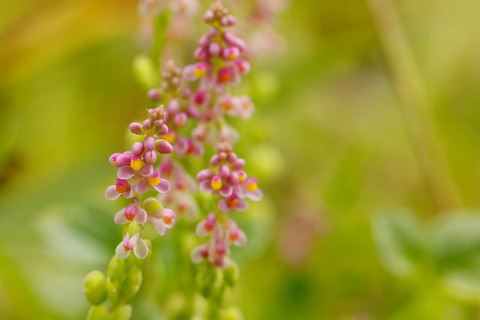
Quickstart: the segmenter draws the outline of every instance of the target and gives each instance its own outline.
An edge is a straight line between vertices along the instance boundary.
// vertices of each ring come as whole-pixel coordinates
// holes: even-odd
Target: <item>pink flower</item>
[[[247,209],[248,207],[248,203],[244,200],[239,198],[237,194],[233,193],[231,196],[226,199],[223,199],[219,201],[218,206],[219,209],[224,212],[237,211],[243,211]]]
[[[123,259],[127,258],[132,250],[133,250],[135,256],[141,259],[145,258],[148,254],[148,247],[144,240],[140,238],[140,234],[136,234],[131,237],[127,233],[120,244],[116,248],[115,253],[119,259]]]
[[[169,183],[166,179],[160,178],[160,174],[158,171],[154,171],[149,177],[145,177],[141,179],[136,183],[135,187],[135,191],[140,194],[144,194],[145,193],[150,189],[154,189],[159,192],[162,193],[168,192],[170,188],[170,184]]]
[[[114,219],[115,223],[119,224],[123,224],[133,220],[139,224],[144,224],[147,220],[147,214],[145,210],[139,206],[139,199],[134,197],[133,203],[127,206],[116,213]]]
[[[130,184],[125,180],[121,179],[117,179],[116,184],[108,187],[107,188],[105,192],[105,197],[110,200],[112,200],[116,199],[120,196],[122,195],[124,197],[128,199],[133,197],[134,191]]]
[[[169,229],[173,227],[175,223],[175,213],[170,209],[165,208],[154,210],[148,213],[148,222],[154,226],[156,230],[160,235],[164,235],[166,233],[166,229]]]

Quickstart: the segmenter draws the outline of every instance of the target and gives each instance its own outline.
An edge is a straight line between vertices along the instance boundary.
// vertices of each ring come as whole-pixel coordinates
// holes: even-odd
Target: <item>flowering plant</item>
[[[161,73],[162,77],[161,85],[148,90],[148,96],[156,106],[147,110],[148,118],[142,122],[131,122],[130,131],[139,137],[126,152],[113,154],[108,161],[118,169],[116,183],[105,190],[105,198],[112,200],[125,197],[129,203],[114,215],[114,222],[123,225],[123,238],[116,248],[106,276],[99,271],[93,271],[86,278],[85,294],[92,306],[87,319],[129,319],[132,311],[128,302],[139,290],[143,279],[142,270],[152,252],[152,243],[142,235],[148,224],[152,225],[159,235],[165,235],[167,230],[174,226],[177,216],[187,224],[177,232],[187,236],[195,232],[197,245],[187,244],[192,262],[200,266],[194,269],[196,289],[208,300],[208,310],[190,310],[191,316],[219,319],[228,313],[241,317],[241,313],[236,309],[225,309],[224,296],[226,288],[233,286],[238,276],[237,266],[230,257],[231,245],[242,246],[247,242],[247,237],[234,220],[234,213],[248,210],[248,200],[259,201],[264,197],[254,177],[250,177],[244,169],[246,162],[234,152],[234,145],[239,139],[238,133],[227,122],[227,117],[237,117],[248,121],[255,108],[249,96],[235,96],[230,93],[230,87],[240,82],[242,77],[250,71],[250,65],[243,57],[246,51],[246,43],[228,30],[236,24],[236,20],[220,2],[214,2],[205,13],[204,20],[211,28],[199,41],[194,54],[196,62],[179,69],[171,59],[166,62]],[[147,12],[158,9],[155,1],[142,1],[140,9]],[[202,168],[198,170],[190,162],[199,157]],[[200,160],[209,158],[208,165]],[[199,196],[204,200],[200,207]],[[177,253],[184,260],[189,258]]]

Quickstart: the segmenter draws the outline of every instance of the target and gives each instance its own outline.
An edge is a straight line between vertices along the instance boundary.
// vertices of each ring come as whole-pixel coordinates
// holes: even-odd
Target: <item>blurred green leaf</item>
[[[412,276],[424,263],[427,256],[427,238],[419,220],[409,209],[390,209],[374,215],[372,223],[374,237],[380,258],[385,268],[397,276],[406,277]]]

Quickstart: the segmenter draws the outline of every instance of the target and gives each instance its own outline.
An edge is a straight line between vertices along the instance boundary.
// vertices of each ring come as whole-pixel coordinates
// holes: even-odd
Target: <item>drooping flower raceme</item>
[[[105,198],[112,200],[122,197],[128,200],[129,204],[117,212],[113,219],[115,223],[123,225],[124,236],[115,249],[115,256],[111,259],[106,277],[99,271],[94,271],[87,276],[86,281],[85,293],[92,305],[87,319],[104,319],[106,314],[110,314],[115,318],[128,319],[132,309],[126,302],[134,296],[140,288],[142,281],[142,275],[141,268],[150,253],[151,243],[141,237],[141,232],[145,224],[150,223],[161,236],[175,224],[175,214],[171,209],[163,208],[160,202],[153,197],[142,199],[144,194],[148,192],[155,194],[167,192],[170,188],[170,183],[162,177],[158,167],[160,155],[171,153],[173,149],[172,145],[164,139],[169,130],[165,122],[166,111],[162,105],[148,111],[148,118],[140,124],[135,122],[130,125],[131,132],[139,136],[141,141],[134,142],[130,150],[112,155],[109,160],[112,165],[118,168],[116,183],[108,187],[105,192]],[[108,297],[110,311],[106,311],[105,301]]]

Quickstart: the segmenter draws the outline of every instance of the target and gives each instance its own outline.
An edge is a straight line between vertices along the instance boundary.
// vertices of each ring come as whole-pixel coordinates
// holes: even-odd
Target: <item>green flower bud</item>
[[[127,304],[120,306],[117,308],[113,314],[113,320],[129,320],[131,317],[132,313],[132,309],[131,305]]]
[[[133,66],[133,71],[135,76],[139,83],[147,88],[151,88],[158,84],[158,78],[156,69],[153,63],[150,58],[145,55],[139,55],[134,59]]]
[[[128,272],[127,276],[124,281],[122,287],[122,295],[124,299],[128,300],[134,297],[139,290],[141,286],[143,278],[141,270],[138,268],[134,267]]]
[[[96,306],[92,306],[89,311],[88,316],[87,314],[86,320],[108,320],[110,319],[108,313],[108,312],[104,304],[103,304]]]
[[[228,286],[233,287],[236,283],[238,281],[239,275],[239,270],[238,265],[234,262],[232,261],[229,266],[229,267],[224,270],[224,274],[225,282],[226,282]]]
[[[118,305],[118,304],[120,301],[120,288],[118,283],[117,282],[113,282],[109,280],[108,282],[107,280],[107,290],[108,298],[112,304],[113,306]]]
[[[124,273],[125,269],[125,263],[124,259],[118,259],[116,255],[114,255],[110,261],[108,267],[108,275],[109,279],[113,281],[117,281],[120,280]]]
[[[150,240],[144,239],[145,242],[149,250],[148,249],[148,254],[145,258],[141,259],[133,255],[133,260],[136,266],[141,269],[145,267],[145,266],[148,262],[152,253],[152,244]]]
[[[153,198],[148,198],[142,203],[142,207],[145,211],[150,212],[156,210],[162,209],[163,207],[162,205],[157,199]]]
[[[107,296],[106,283],[106,279],[104,274],[98,270],[94,270],[88,274],[85,278],[85,283],[84,292],[89,302],[93,305],[98,305],[104,302]]]
[[[208,297],[210,294],[212,290],[212,285],[215,281],[216,275],[216,271],[212,266],[208,265],[200,267],[196,275],[196,284],[199,291],[204,297]]]
[[[207,265],[206,268],[200,269],[196,276],[196,283],[200,293],[205,297],[211,297],[217,295],[221,290],[224,282],[224,278],[222,270],[217,269],[210,265]]]
[[[220,320],[242,320],[243,318],[243,316],[240,310],[236,307],[230,307],[228,308],[227,308],[220,310],[219,315],[220,313]]]
[[[134,221],[131,221],[128,225],[127,232],[128,232],[130,237],[140,232],[140,228],[139,224]]]

